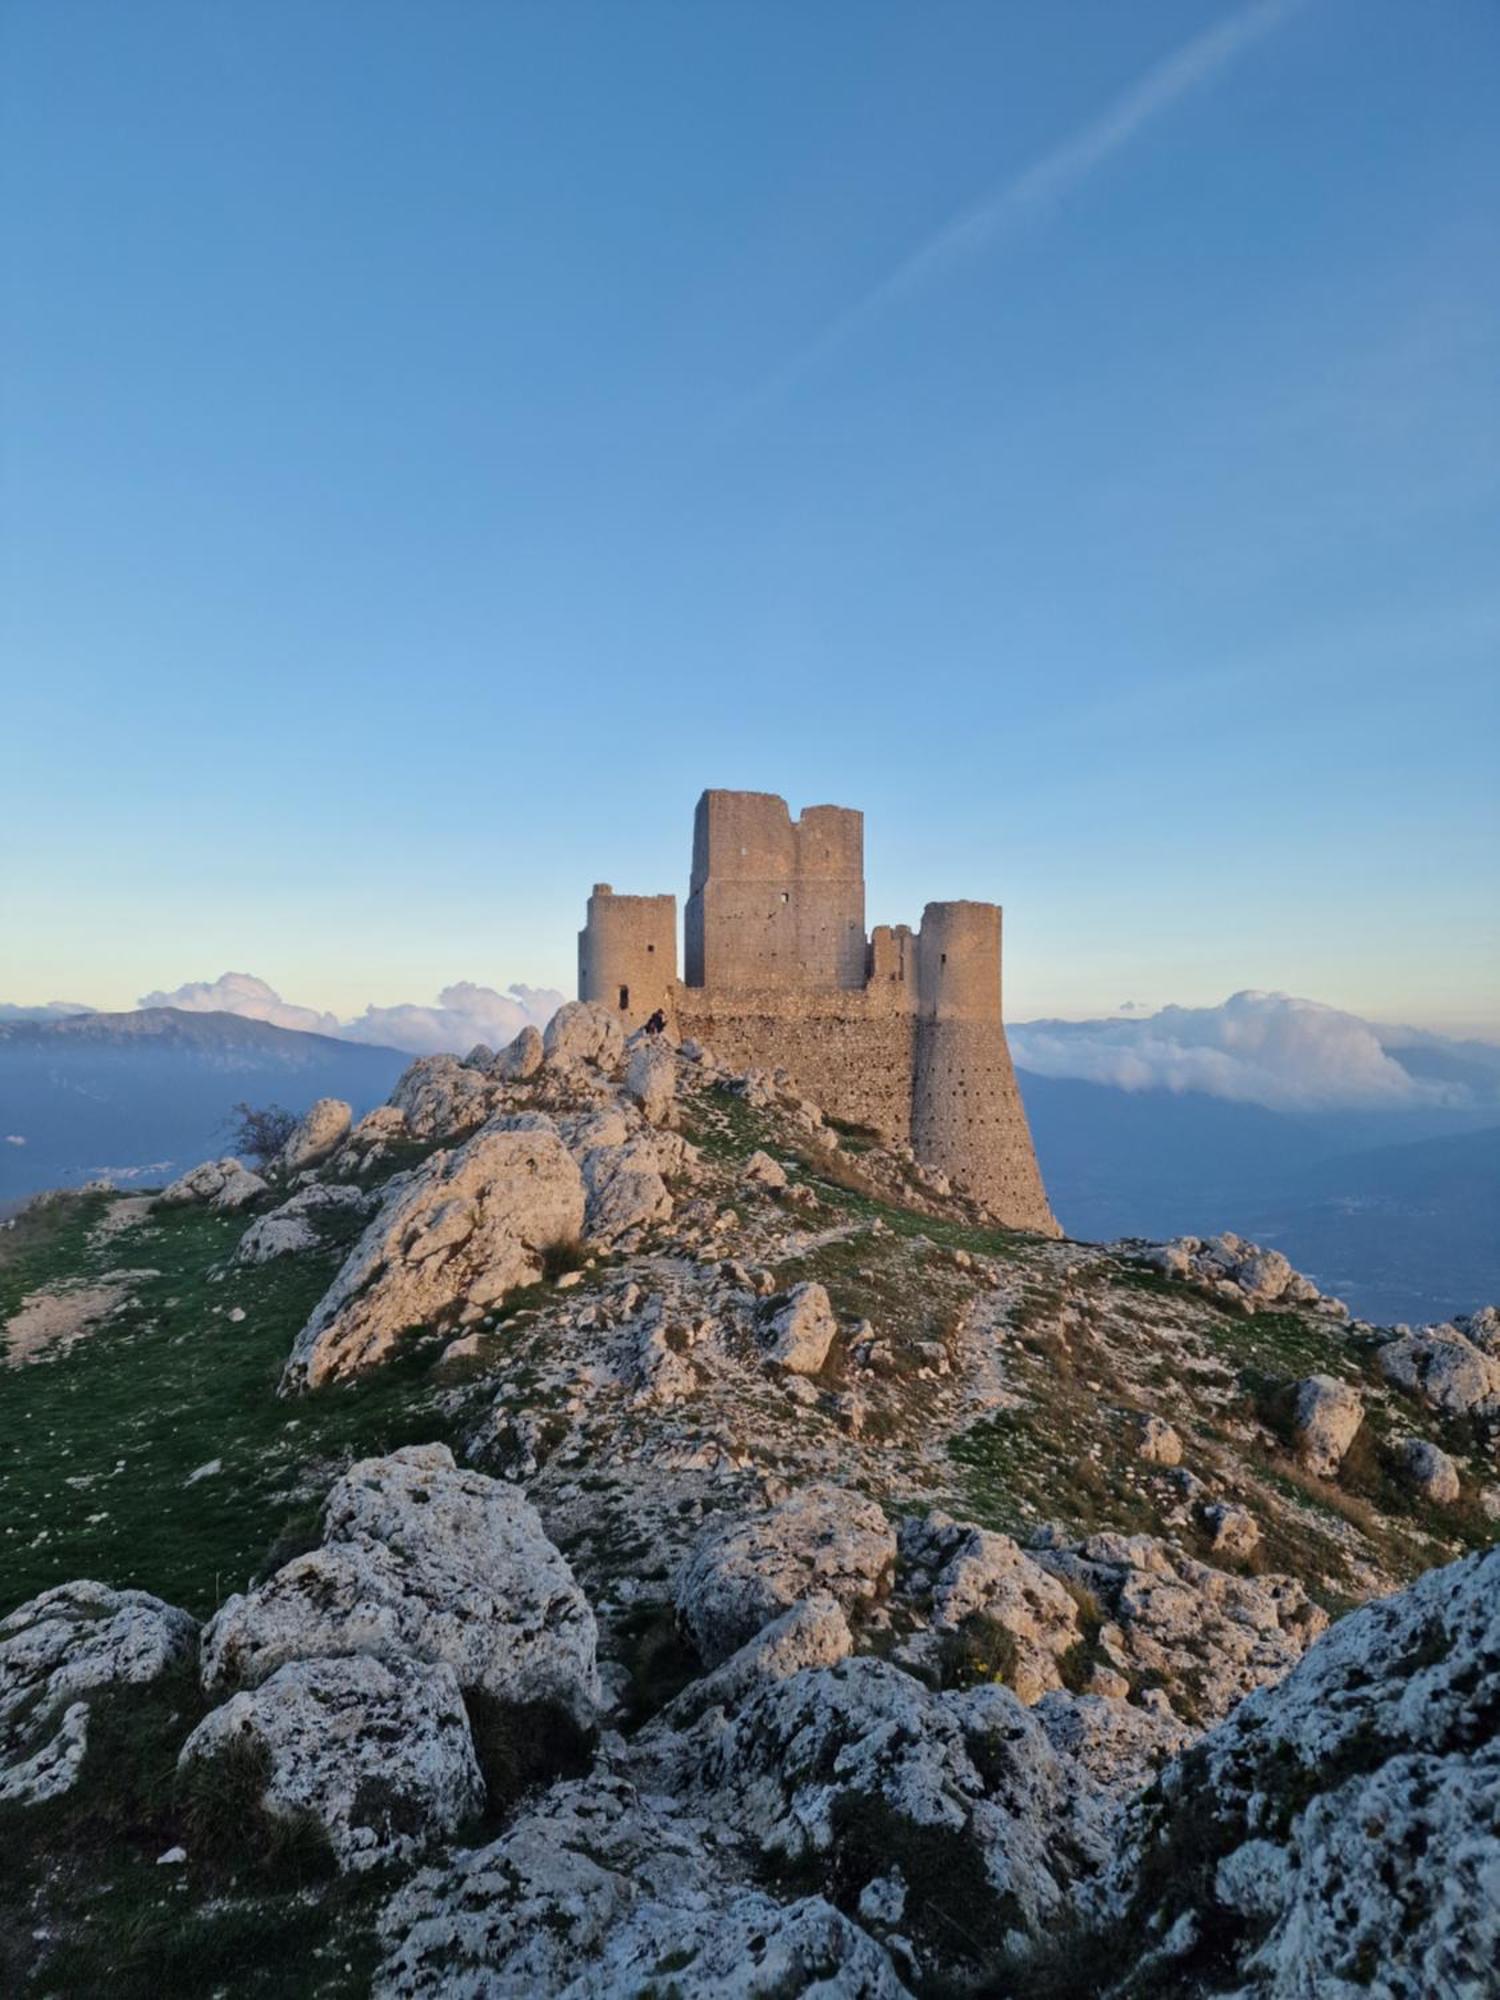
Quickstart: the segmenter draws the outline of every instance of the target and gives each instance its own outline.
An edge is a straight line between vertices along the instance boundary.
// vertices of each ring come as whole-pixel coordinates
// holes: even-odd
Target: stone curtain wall
[[[677,995],[678,1025],[683,1035],[698,1038],[731,1067],[784,1067],[828,1115],[877,1131],[883,1138],[906,1140],[910,1134],[917,1023],[912,1011],[875,1004],[865,993],[808,994],[774,993],[727,995],[681,986]]]

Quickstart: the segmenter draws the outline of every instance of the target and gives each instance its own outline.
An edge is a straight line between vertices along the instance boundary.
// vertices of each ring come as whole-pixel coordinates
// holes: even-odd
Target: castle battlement
[[[660,1009],[680,1035],[696,1037],[733,1065],[785,1067],[831,1115],[912,1145],[917,1155],[1012,1225],[1055,1233],[1005,1040],[1001,1008],[1001,911],[997,905],[967,901],[928,903],[919,930],[884,924],[865,934],[862,813],[838,806],[810,806],[796,819],[777,795],[713,790],[703,793],[695,814],[692,872],[684,920],[684,977],[677,976],[675,896],[616,895],[609,884],[595,884],[579,943],[579,998],[609,1007],[633,1030]]]

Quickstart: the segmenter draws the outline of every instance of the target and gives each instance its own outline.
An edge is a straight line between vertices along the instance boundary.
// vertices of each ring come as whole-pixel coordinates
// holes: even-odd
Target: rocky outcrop
[[[288,1661],[356,1655],[446,1663],[464,1689],[510,1707],[542,1705],[562,1710],[579,1728],[591,1726],[600,1701],[594,1615],[536,1513],[516,1488],[456,1467],[446,1446],[415,1446],[357,1464],[332,1488],[325,1511],[322,1546],[289,1562],[255,1591],[229,1598],[205,1628],[202,1655],[203,1686],[213,1696],[262,1683]]]
[[[284,1174],[290,1176],[318,1165],[331,1156],[348,1136],[351,1126],[351,1107],[340,1099],[324,1098],[318,1100],[299,1121],[282,1148],[276,1163]]]
[[[534,1025],[527,1023],[512,1041],[494,1057],[488,1067],[491,1074],[502,1081],[527,1081],[542,1068],[544,1060],[544,1047],[542,1035]]]
[[[1396,1464],[1401,1474],[1413,1491],[1429,1502],[1447,1506],[1458,1500],[1461,1493],[1461,1480],[1455,1461],[1438,1446],[1427,1440],[1411,1437],[1402,1441],[1396,1449]]]
[[[1327,1625],[1327,1616],[1289,1576],[1239,1577],[1184,1555],[1158,1538],[1104,1533],[1080,1541],[1043,1544],[1028,1551],[1038,1565],[1086,1592],[1097,1608],[1095,1642],[1101,1659],[1147,1700],[1153,1695],[1183,1719],[1200,1726],[1221,1719],[1245,1693],[1283,1676]]]
[[[1334,1478],[1365,1417],[1362,1397],[1351,1385],[1323,1373],[1297,1383],[1294,1394],[1293,1422],[1299,1453],[1311,1471],[1324,1478]]]
[[[1011,1537],[955,1521],[941,1512],[911,1518],[901,1524],[901,1592],[924,1607],[928,1620],[922,1636],[899,1656],[919,1668],[928,1668],[941,1654],[940,1639],[975,1627],[976,1620],[1001,1628],[1011,1641],[1005,1681],[1027,1704],[1064,1685],[1060,1663],[1084,1638],[1077,1604],[1065,1585],[1029,1557]]]
[[[1339,1301],[1323,1300],[1316,1285],[1295,1271],[1282,1253],[1264,1249],[1228,1231],[1209,1240],[1187,1235],[1160,1245],[1138,1246],[1142,1261],[1170,1276],[1188,1280],[1256,1311],[1280,1305],[1319,1303],[1342,1314]]]
[[[790,1607],[814,1595],[830,1595],[846,1613],[877,1600],[888,1589],[896,1558],[896,1535],[875,1503],[838,1486],[819,1484],[800,1490],[766,1513],[710,1530],[695,1548],[676,1581],[677,1612],[706,1663],[717,1665]]]
[[[365,1198],[358,1189],[342,1183],[328,1184],[315,1182],[299,1191],[281,1206],[252,1221],[237,1245],[233,1261],[239,1264],[257,1264],[316,1248],[321,1240],[317,1219],[358,1207]]]
[[[584,1186],[577,1167],[548,1120],[532,1116],[519,1131],[501,1121],[455,1151],[434,1153],[417,1171],[391,1182],[386,1199],[301,1333],[287,1365],[282,1389],[309,1387],[361,1373],[386,1359],[409,1329],[465,1315],[476,1319],[514,1288],[540,1279],[547,1249],[578,1240],[584,1222]]]
[[[39,1803],[68,1791],[77,1781],[87,1749],[90,1703],[116,1689],[147,1687],[190,1659],[198,1634],[195,1619],[141,1590],[118,1590],[84,1579],[53,1588],[0,1619],[0,1802]]]
[[[813,1376],[823,1369],[839,1327],[824,1285],[813,1281],[798,1284],[782,1303],[770,1310],[761,1340],[767,1359],[792,1374]]]
[[[268,1183],[261,1177],[247,1170],[237,1158],[226,1157],[217,1161],[203,1163],[170,1184],[156,1199],[167,1208],[201,1204],[223,1212],[237,1212],[269,1192]]]
[[[671,1218],[674,1204],[660,1169],[658,1154],[652,1140],[641,1138],[618,1143],[597,1145],[583,1153],[582,1175],[586,1196],[585,1234],[590,1242],[607,1248],[633,1244],[642,1232]]]
[[[1138,1810],[1114,1884],[1120,1924],[1116,1964],[1149,1963],[1157,1991],[1198,1991],[1194,1974],[1212,1965],[1212,1988],[1262,2000],[1280,1996],[1367,1993],[1385,2000],[1424,2000],[1439,1993],[1474,2000],[1493,1993],[1500,1939],[1500,1554],[1492,1551],[1425,1575],[1403,1593],[1356,1611],[1333,1628],[1281,1684],[1252,1695],[1231,1718],[1173,1765]]]
[[[211,1789],[221,1759],[255,1759],[263,1773],[258,1808],[274,1820],[311,1822],[325,1837],[340,1869],[357,1872],[390,1862],[411,1861],[436,1839],[452,1834],[483,1806],[485,1791],[457,1678],[448,1665],[361,1656],[292,1661],[252,1690],[243,1691],[209,1714],[187,1738],[178,1765],[189,1782]]]
[[[548,1064],[560,1070],[586,1065],[611,1074],[617,1069],[624,1056],[625,1036],[619,1020],[605,1008],[591,1002],[569,1002],[560,1007],[548,1023],[543,1039],[545,1057]]]
[[[500,1101],[494,1084],[483,1072],[470,1068],[451,1055],[418,1058],[401,1075],[388,1103],[403,1114],[408,1135],[415,1140],[449,1142],[471,1134],[495,1111]]]
[[[1445,1414],[1500,1417],[1500,1355],[1493,1355],[1474,1343],[1454,1325],[1441,1325],[1406,1334],[1378,1349],[1377,1361],[1386,1379]]]
[[[672,1113],[676,1088],[677,1058],[671,1045],[660,1036],[646,1036],[634,1044],[629,1053],[624,1085],[627,1096],[637,1104],[648,1123],[655,1126],[667,1123]]]

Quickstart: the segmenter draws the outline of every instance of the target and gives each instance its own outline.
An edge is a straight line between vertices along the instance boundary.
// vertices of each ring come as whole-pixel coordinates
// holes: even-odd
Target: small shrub
[[[229,1880],[242,1875],[267,1887],[298,1888],[334,1875],[337,1866],[325,1831],[310,1812],[276,1813],[265,1804],[272,1766],[266,1745],[247,1735],[230,1741],[213,1755],[196,1757],[179,1773],[178,1790],[184,1841],[196,1864],[210,1875]]]
[[[228,1132],[232,1148],[237,1155],[250,1158],[263,1167],[269,1165],[279,1154],[299,1122],[295,1113],[275,1104],[257,1107],[241,1100],[234,1105],[224,1128]]]
[[[587,1261],[588,1253],[580,1238],[576,1236],[547,1245],[543,1251],[543,1274],[545,1281],[550,1282],[567,1273],[583,1269]]]
[[[506,1703],[478,1688],[466,1691],[464,1698],[479,1765],[486,1784],[491,1815],[503,1815],[528,1788],[544,1778],[580,1776],[587,1769],[593,1738],[560,1705],[544,1702]]]

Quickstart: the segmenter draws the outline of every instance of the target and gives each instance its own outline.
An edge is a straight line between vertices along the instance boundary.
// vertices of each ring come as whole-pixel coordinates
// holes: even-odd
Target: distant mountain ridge
[[[42,1020],[0,1021],[0,1201],[12,1201],[43,1188],[75,1185],[101,1174],[126,1180],[149,1168],[159,1178],[228,1148],[225,1122],[235,1101],[276,1101],[297,1112],[324,1094],[348,1099],[357,1115],[384,1099],[410,1058],[400,1051],[301,1032],[237,1014],[150,1008],[115,1014],[89,1013]]]

